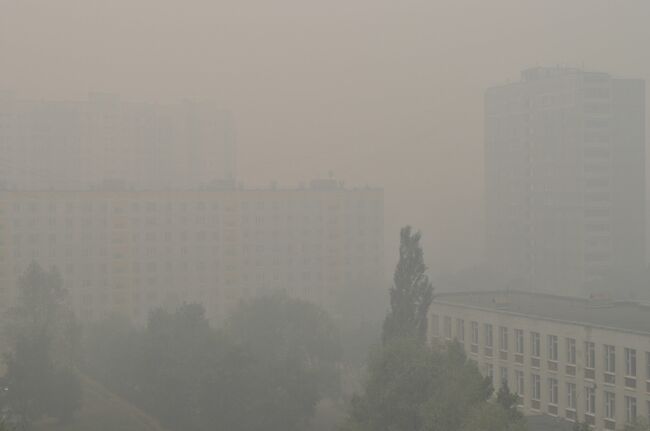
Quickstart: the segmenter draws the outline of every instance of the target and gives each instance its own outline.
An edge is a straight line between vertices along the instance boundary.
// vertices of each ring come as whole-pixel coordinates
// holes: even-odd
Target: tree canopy
[[[85,369],[96,378],[158,419],[170,430],[199,431],[222,429],[233,431],[252,431],[263,429],[270,431],[303,431],[312,417],[317,402],[328,393],[336,390],[338,378],[337,362],[340,355],[338,335],[330,317],[319,307],[281,295],[254,298],[243,304],[231,317],[222,331],[210,327],[201,305],[187,304],[173,311],[159,310],[151,314],[146,327],[142,330],[127,327],[121,322],[113,320],[99,323],[89,331],[84,343]]]
[[[55,269],[45,271],[37,263],[32,263],[20,278],[17,303],[10,310],[5,328],[10,347],[4,358],[6,372],[3,378],[4,393],[0,401],[0,409],[8,411],[9,415],[25,427],[35,420],[44,417],[53,417],[65,422],[71,419],[74,412],[79,408],[81,400],[81,386],[74,367],[74,359],[78,337],[78,328],[66,302],[66,293],[59,275]]]

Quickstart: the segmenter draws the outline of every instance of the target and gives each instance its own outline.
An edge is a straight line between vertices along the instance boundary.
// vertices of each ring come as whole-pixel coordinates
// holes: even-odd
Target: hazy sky
[[[537,65],[575,64],[627,77],[650,78],[650,1],[646,0],[319,0],[0,0],[0,90],[13,91],[17,97],[78,99],[93,91],[117,92],[126,100],[171,101],[186,98],[214,99],[233,112],[237,120],[240,176],[247,184],[294,183],[331,172],[348,183],[381,185],[385,188],[388,255],[392,259],[398,226],[409,223],[424,230],[426,259],[434,269],[455,269],[481,261],[482,233],[482,97],[485,87],[518,78],[520,69]]]

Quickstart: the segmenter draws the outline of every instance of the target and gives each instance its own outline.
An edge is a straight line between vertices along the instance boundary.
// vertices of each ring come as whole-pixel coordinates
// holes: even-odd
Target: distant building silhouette
[[[523,71],[521,81],[488,89],[485,98],[486,256],[491,267],[530,289],[577,294],[602,288],[613,275],[638,270],[645,262],[645,82],[637,79],[617,79],[605,73],[587,72],[579,69],[538,67]]]
[[[0,94],[0,182],[4,188],[71,190],[106,184],[120,184],[135,189],[195,188],[216,180],[235,179],[235,150],[233,126],[230,114],[208,102],[187,102],[165,105],[160,104],[123,102],[115,95],[93,94],[85,101],[27,101]]]

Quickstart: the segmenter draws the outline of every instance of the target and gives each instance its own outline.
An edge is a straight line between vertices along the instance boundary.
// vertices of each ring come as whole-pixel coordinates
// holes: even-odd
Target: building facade
[[[650,322],[648,318],[650,307],[633,303],[604,300],[592,300],[519,292],[469,292],[436,295],[430,310],[429,338],[432,343],[456,340],[463,345],[469,357],[476,361],[483,374],[492,378],[495,387],[506,381],[511,391],[519,394],[521,409],[527,414],[545,414],[590,424],[597,430],[617,430],[641,417],[650,417]]]
[[[138,189],[185,188],[196,188],[218,181],[235,179],[235,150],[233,121],[229,113],[208,102],[186,102],[166,105],[160,104],[124,102],[114,95],[94,94],[84,101],[38,101],[22,100],[0,94],[0,186],[19,190],[76,189],[108,183],[118,183]]]
[[[352,288],[381,288],[383,284],[383,191],[379,189],[348,189],[332,180],[313,181],[310,187],[290,189],[219,189],[151,191],[116,190],[52,191],[0,191],[0,305],[9,306],[15,298],[18,277],[33,260],[44,267],[56,266],[62,276],[76,314],[86,321],[116,313],[138,322],[144,321],[152,308],[174,307],[184,302],[201,302],[212,320],[219,321],[241,300],[265,291],[283,290],[292,295],[332,309],[344,290]]]
[[[645,262],[645,85],[643,80],[615,78],[607,74],[568,68],[541,68],[523,70],[521,81],[488,89],[485,98],[486,257],[492,269],[517,281],[518,286],[553,293],[569,292],[581,294],[594,289],[610,275],[638,270]]]

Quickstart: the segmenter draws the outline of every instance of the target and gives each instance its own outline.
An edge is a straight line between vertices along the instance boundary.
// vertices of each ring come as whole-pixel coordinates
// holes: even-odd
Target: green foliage
[[[340,353],[337,333],[329,317],[318,307],[282,296],[257,298],[242,305],[229,322],[225,331],[217,331],[210,327],[200,305],[185,305],[173,312],[158,310],[151,315],[146,328],[138,331],[117,321],[107,321],[92,327],[84,344],[84,367],[90,374],[158,419],[170,430],[195,431],[222,429],[232,431],[252,431],[260,429],[271,431],[296,431],[306,429],[317,402],[329,391],[335,391],[338,374],[336,366]]]
[[[470,411],[462,427],[462,431],[526,431],[526,423],[523,417],[513,420],[509,411],[505,409],[498,403],[485,402],[474,406]]]
[[[573,426],[573,431],[591,431],[591,427],[586,423],[575,422]]]
[[[17,304],[9,311],[9,320],[5,328],[9,339],[9,351],[4,358],[6,372],[3,378],[5,389],[0,408],[8,411],[10,415],[25,426],[42,417],[54,417],[63,422],[69,421],[76,410],[80,407],[81,397],[81,386],[74,368],[74,362],[78,332],[72,315],[66,306],[66,293],[62,286],[61,278],[56,270],[45,271],[33,262],[19,280],[19,294]]]
[[[401,232],[400,257],[394,276],[394,285],[390,291],[391,307],[384,323],[383,343],[372,353],[368,365],[368,376],[362,392],[351,399],[348,416],[340,429],[346,431],[525,431],[526,423],[516,409],[517,397],[509,392],[507,386],[500,389],[496,404],[488,401],[494,390],[490,379],[482,377],[474,361],[468,360],[462,346],[456,342],[433,348],[426,343],[427,313],[433,298],[433,288],[426,275],[419,233],[411,234],[411,227],[404,227]]]
[[[369,365],[369,376],[362,395],[358,395],[352,400],[348,419],[342,429],[347,430],[378,431],[430,431],[443,429],[449,431],[460,430],[464,416],[472,407],[484,402],[490,395],[492,391],[490,382],[483,378],[473,362],[467,359],[461,347],[457,344],[451,344],[443,349],[432,349],[413,338],[395,338],[377,349],[372,356]]]
[[[632,424],[628,424],[624,427],[623,431],[650,431],[650,425],[646,419],[644,418],[639,418]],[[578,430],[581,431],[583,430]]]
[[[420,244],[421,232],[411,233],[411,227],[407,226],[401,229],[400,238],[399,260],[394,273],[394,283],[390,290],[390,310],[384,322],[383,331],[383,339],[384,343],[393,338],[413,338],[422,343],[426,339],[427,321],[427,313],[433,298],[433,288],[425,272],[427,268],[423,260],[423,252]]]
[[[503,381],[497,393],[497,404],[508,414],[508,418],[514,421],[522,418],[523,416],[521,412],[517,408],[520,399],[518,395],[514,393],[510,392],[508,387],[507,382]]]
[[[269,296],[263,296],[242,304],[229,320],[226,331],[256,358],[264,358],[265,363],[272,364],[292,363],[296,365],[292,372],[302,376],[306,379],[316,378],[313,384],[317,384],[323,393],[333,396],[338,395],[338,365],[341,358],[341,344],[339,332],[335,324],[326,312],[316,305],[280,294]]]

